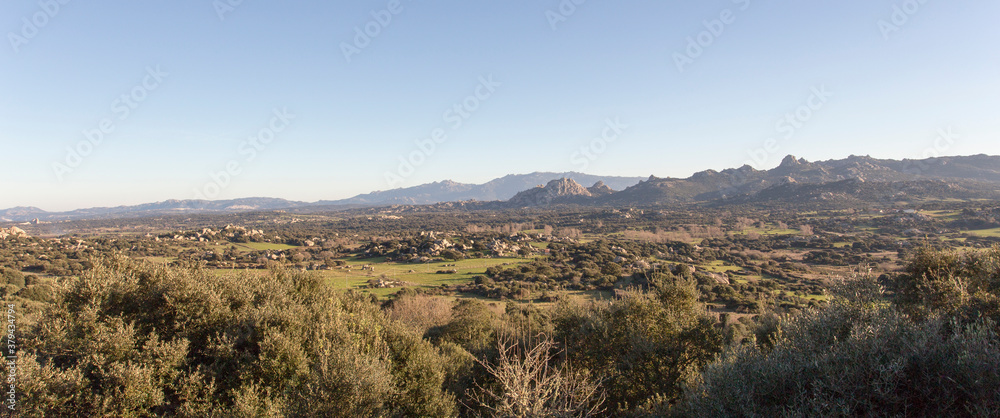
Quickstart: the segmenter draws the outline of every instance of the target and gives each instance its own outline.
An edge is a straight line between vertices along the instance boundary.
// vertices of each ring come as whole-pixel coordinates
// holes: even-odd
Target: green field
[[[996,237],[1000,238],[1000,228],[991,228],[993,229],[975,230],[971,230],[967,232],[970,234],[985,237]]]
[[[751,228],[746,228],[742,230],[738,231],[733,231],[731,235],[746,235],[750,233],[755,233],[761,235],[795,235],[800,234],[800,231],[794,229],[771,227],[770,226],[766,228],[759,228],[755,227]]]
[[[932,211],[925,211],[921,213],[932,217],[949,221],[954,221],[960,219],[961,215],[961,211],[949,210],[936,210]]]
[[[281,251],[293,249],[298,247],[290,245],[277,243],[255,242],[251,242],[247,243],[236,243],[234,244],[238,249],[246,251],[264,251],[268,250],[277,251]]]
[[[317,272],[330,280],[335,287],[361,289],[368,285],[368,280],[375,279],[385,275],[388,280],[403,282],[409,287],[438,287],[442,285],[454,285],[471,282],[474,276],[485,274],[485,270],[489,267],[506,264],[520,264],[531,260],[523,258],[501,258],[473,259],[428,263],[407,263],[385,262],[384,257],[368,259],[347,259],[348,265],[342,268]],[[395,293],[400,288],[385,288],[381,289],[363,289],[368,292],[383,296]],[[437,271],[458,270],[453,274],[438,274]],[[362,270],[363,265],[369,265],[374,270]]]
[[[708,271],[716,273],[723,273],[733,271],[739,271],[743,269],[737,266],[731,265],[726,265],[725,261],[717,260],[707,264],[702,264],[698,266]]]
[[[142,259],[149,262],[159,264],[168,264],[172,262],[177,260],[176,257],[163,257],[152,256],[148,257],[143,257]]]

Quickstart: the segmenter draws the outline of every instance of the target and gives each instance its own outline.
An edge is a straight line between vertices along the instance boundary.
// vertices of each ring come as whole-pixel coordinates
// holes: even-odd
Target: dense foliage
[[[0,291],[17,310],[19,410],[22,416],[586,416],[992,416],[1000,409],[1000,247],[989,231],[968,232],[967,228],[996,228],[998,209],[990,205],[968,204],[938,212],[851,210],[804,212],[734,208],[699,211],[571,209],[560,211],[501,211],[482,217],[470,212],[367,212],[334,220],[302,220],[291,214],[243,214],[249,226],[180,228],[174,219],[149,233],[9,238],[0,242]],[[465,278],[434,287],[405,282],[390,293],[343,291],[349,270],[375,280],[390,267]],[[845,280],[834,278],[853,268],[861,271]]]
[[[961,253],[921,250],[913,257],[904,274],[892,285],[898,293],[890,296],[872,274],[864,274],[837,287],[835,301],[828,307],[781,319],[764,331],[758,343],[734,346],[715,363],[708,366],[701,377],[687,389],[687,399],[675,413],[698,416],[995,416],[1000,408],[1000,329],[997,325],[997,301],[1000,279],[999,247],[988,251]]]
[[[358,416],[380,414],[447,416],[455,411],[454,398],[443,390],[447,360],[431,345],[391,321],[371,301],[356,295],[337,293],[308,276],[277,271],[270,274],[220,278],[201,270],[167,269],[116,257],[77,279],[68,281],[37,324],[24,333],[25,354],[19,359],[24,414],[55,416],[147,416],[165,414],[184,416]]]

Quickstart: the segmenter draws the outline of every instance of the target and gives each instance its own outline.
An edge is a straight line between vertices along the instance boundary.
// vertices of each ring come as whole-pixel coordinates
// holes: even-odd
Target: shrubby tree
[[[987,250],[962,252],[950,250],[941,251],[928,248],[921,248],[911,257],[904,274],[895,279],[896,301],[903,311],[917,318],[926,318],[939,315],[958,316],[967,322],[979,316],[986,316],[996,321],[1000,320],[1000,253],[1000,247],[995,246]]]
[[[657,395],[673,401],[680,395],[683,383],[693,376],[721,350],[722,335],[700,303],[695,285],[691,280],[660,274],[652,278],[653,288],[648,292],[636,290],[627,291],[618,299],[608,302],[561,302],[553,314],[556,332],[555,339],[564,344],[566,358],[574,365],[601,379],[607,394],[608,405],[625,410],[640,404]]]
[[[153,416],[364,416],[379,415],[446,416],[455,414],[454,397],[445,390],[446,362],[439,350],[401,325],[390,321],[377,305],[360,295],[339,293],[314,276],[280,271],[221,278],[202,270],[170,268],[114,257],[79,278],[67,282],[35,326],[24,332],[24,351],[19,360],[23,414],[34,416]]]
[[[473,299],[462,299],[456,303],[452,309],[452,319],[444,325],[433,328],[427,332],[433,341],[454,343],[474,354],[480,354],[487,350],[493,342],[500,325],[499,317],[484,302]]]
[[[980,264],[982,254],[964,254],[971,263],[953,263],[951,254],[921,253],[908,266],[910,277],[920,280],[892,302],[872,273],[860,274],[835,287],[833,302],[827,307],[809,310],[799,315],[768,320],[756,343],[736,345],[708,367],[687,389],[685,399],[672,413],[690,416],[992,416],[1000,409],[1000,344],[996,323],[989,319],[964,314],[975,309],[975,298],[965,298],[967,290],[954,291],[950,284],[976,280],[970,277],[958,277],[950,267]],[[668,410],[662,402],[657,410]],[[912,311],[919,313],[918,317],[907,315]],[[938,288],[924,283],[942,284]]]
[[[603,412],[604,395],[599,384],[595,383],[587,373],[569,368],[564,362],[562,366],[556,366],[555,342],[547,335],[539,334],[525,349],[512,337],[499,338],[496,346],[497,356],[493,362],[479,361],[490,378],[488,386],[477,385],[471,399],[490,416],[501,417],[585,417],[595,416]]]

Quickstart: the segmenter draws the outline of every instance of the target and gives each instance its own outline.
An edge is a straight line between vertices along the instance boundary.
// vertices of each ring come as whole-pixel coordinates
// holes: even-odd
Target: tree
[[[476,361],[485,369],[493,381],[486,386],[478,386],[472,398],[481,407],[487,410],[489,416],[502,417],[587,417],[601,414],[604,397],[599,385],[593,382],[586,373],[572,370],[564,365],[560,367],[552,366],[556,356],[553,352],[555,344],[547,335],[539,335],[535,344],[531,348],[523,349],[510,337],[500,338],[497,343],[498,358],[493,362]]]
[[[722,335],[697,299],[698,294],[693,281],[667,276],[654,276],[654,288],[648,292],[636,290],[625,291],[617,301],[583,303],[561,300],[554,313],[553,321],[556,326],[556,340],[565,343],[566,354],[572,364],[585,369],[602,378],[609,404],[624,407],[638,405],[658,394],[672,401],[680,396],[684,382],[694,375],[722,349]]]
[[[835,298],[830,305],[794,316],[775,318],[757,342],[732,346],[720,359],[706,367],[704,371],[686,390],[684,399],[673,413],[686,416],[991,416],[1000,408],[1000,358],[996,354],[1000,347],[1000,341],[994,321],[979,319],[964,325],[954,318],[938,317],[923,321],[914,319],[886,302],[886,296],[874,275],[865,272],[845,281],[834,289]]]
[[[18,366],[26,371],[20,378],[23,413],[30,416],[148,416],[175,413],[190,416],[228,416],[234,413],[258,416],[369,416],[373,415],[448,416],[455,414],[454,397],[445,391],[445,361],[433,346],[386,316],[367,296],[337,291],[318,277],[278,269],[260,274],[245,271],[238,277],[222,277],[197,269],[182,269],[142,263],[119,256],[102,262],[81,277],[67,280],[37,323],[26,330]]]

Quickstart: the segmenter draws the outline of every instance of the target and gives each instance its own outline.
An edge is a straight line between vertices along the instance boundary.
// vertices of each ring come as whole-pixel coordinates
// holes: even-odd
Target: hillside
[[[789,198],[805,193],[819,197],[826,194],[846,193],[839,190],[844,186],[829,186],[827,190],[802,185],[819,185],[854,180],[868,193],[859,196],[854,191],[853,198],[870,199],[884,199],[879,183],[891,183],[908,190],[912,196],[947,198],[993,198],[1000,187],[1000,156],[975,155],[964,157],[945,157],[920,160],[881,160],[868,157],[851,156],[845,159],[811,162],[791,156],[785,157],[779,166],[770,170],[757,170],[749,166],[719,172],[712,170],[699,172],[686,179],[652,177],[636,185],[600,199],[600,203],[610,205],[650,205],[716,201],[735,198],[737,202],[759,201],[781,198]]]

